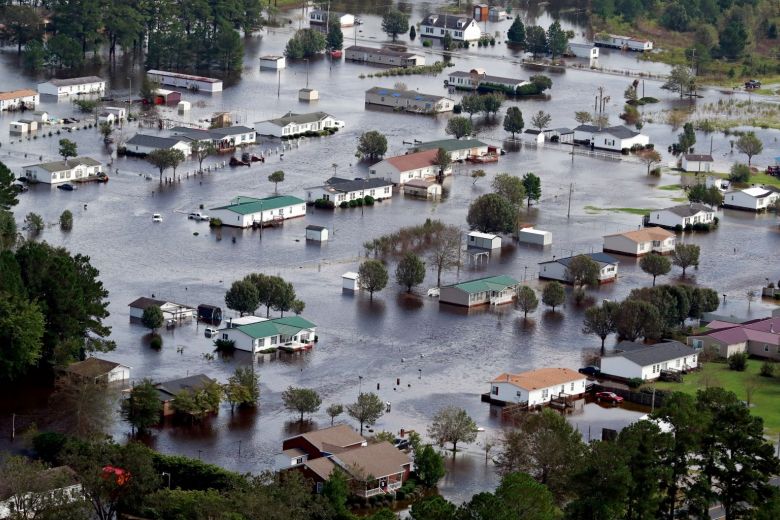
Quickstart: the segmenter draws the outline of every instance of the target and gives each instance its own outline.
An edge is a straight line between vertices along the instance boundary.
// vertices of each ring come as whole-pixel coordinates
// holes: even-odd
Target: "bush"
[[[351,208],[353,208],[357,207],[357,201],[353,199],[348,202],[348,206]]]
[[[339,206],[341,209],[349,207],[349,203],[346,201],[342,201]]]
[[[660,177],[661,175],[661,171],[662,171],[660,167],[655,167],[657,168],[653,168],[650,172],[650,175],[654,177]]]
[[[155,335],[151,338],[150,343],[150,347],[154,349],[159,350],[163,345],[163,341],[160,335]]]
[[[365,205],[368,206],[373,206],[375,202],[375,199],[371,196],[370,195],[366,195],[363,200]]]
[[[632,378],[627,381],[627,386],[630,388],[634,389],[638,388],[643,384],[643,380],[640,378]]]
[[[235,350],[235,340],[218,339],[213,342],[216,350],[223,352],[231,352]]]
[[[355,200],[357,208],[358,207],[362,207],[364,202],[363,198],[359,198]]]
[[[432,45],[432,41],[430,40],[424,40],[423,43],[423,47],[431,47]]]
[[[575,303],[578,305],[582,305],[585,301],[586,297],[586,293],[584,289],[580,288],[578,288],[573,291],[573,295]]]
[[[728,365],[730,370],[743,372],[746,368],[747,362],[747,357],[748,357],[746,353],[735,353],[728,357]]]
[[[213,228],[218,228],[222,226],[222,222],[221,219],[217,218],[211,218],[209,222],[209,226]]]
[[[683,230],[683,226],[679,224],[677,224],[676,226],[675,224],[674,231],[677,233],[681,233]]]
[[[453,113],[457,115],[462,113],[462,108],[461,104],[455,104],[453,107]]]
[[[621,150],[621,154],[624,155],[629,155],[630,151],[630,149],[628,148],[622,148]]]
[[[33,439],[33,447],[39,458],[45,462],[53,466],[60,465],[59,457],[67,441],[67,437],[61,433],[53,432],[46,432],[36,435]]]
[[[760,375],[764,377],[774,377],[774,363],[770,361],[765,361],[762,365],[760,369]]]

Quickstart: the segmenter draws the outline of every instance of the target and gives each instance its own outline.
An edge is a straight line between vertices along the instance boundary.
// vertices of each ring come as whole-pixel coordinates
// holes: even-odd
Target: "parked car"
[[[163,218],[161,214],[157,213],[154,213],[152,218],[153,222],[162,222],[163,220]]]
[[[623,402],[624,398],[612,392],[605,391],[603,392],[599,392],[595,394],[597,401],[602,401],[610,403],[618,404]]]
[[[761,87],[761,82],[760,82],[756,80],[752,79],[746,82],[745,83],[745,88],[748,89],[757,89]]]
[[[14,183],[13,185],[12,183],[12,189],[17,193],[23,193],[29,191],[29,188],[23,184]]]
[[[189,213],[188,217],[189,219],[193,219],[197,221],[206,221],[210,220],[210,216],[203,214],[199,212],[191,212],[193,213]]]
[[[588,366],[578,369],[579,374],[580,373],[589,376],[596,376],[600,374],[600,368],[595,366]]]
[[[395,438],[394,443],[395,447],[400,450],[404,450],[409,449],[411,445],[410,444],[409,440],[407,439]]]
[[[205,337],[210,338],[215,335],[217,334],[218,330],[215,328],[208,327],[204,329],[204,333]]]
[[[61,184],[57,186],[58,189],[66,191],[73,191],[77,188],[71,184],[67,183],[63,184]]]

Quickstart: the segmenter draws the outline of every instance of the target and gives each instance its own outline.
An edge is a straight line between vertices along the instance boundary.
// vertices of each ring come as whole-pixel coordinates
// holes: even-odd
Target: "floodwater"
[[[132,379],[147,377],[160,381],[202,372],[224,382],[236,367],[254,363],[251,355],[239,352],[229,358],[207,359],[214,346],[196,322],[162,333],[166,345],[158,352],[147,347],[144,327],[129,323],[127,304],[142,295],[192,304],[221,304],[229,283],[251,272],[278,274],[291,281],[307,306],[303,315],[318,325],[319,344],[309,353],[260,356],[254,361],[263,387],[258,412],[231,414],[227,406],[200,428],[165,425],[149,441],[158,451],[194,456],[241,472],[270,469],[282,439],[302,429],[329,424],[323,411],[313,415],[312,422],[301,426],[282,407],[280,394],[289,385],[315,388],[324,404],[352,402],[360,391],[376,391],[392,408],[377,423],[375,430],[424,429],[435,410],[447,405],[463,406],[486,431],[454,461],[441,487],[446,497],[457,501],[494,486],[498,478],[479,447],[502,428],[498,412],[478,399],[497,373],[553,366],[576,368],[599,341],[581,333],[582,309],[568,304],[556,314],[539,309],[526,320],[513,308],[453,311],[424,296],[405,295],[395,284],[375,295],[373,303],[365,294],[347,295],[341,292],[341,273],[357,269],[364,241],[432,217],[464,228],[467,204],[488,189],[495,172],[534,172],[542,178],[542,201],[527,212],[527,221],[553,233],[553,246],[543,249],[508,245],[486,265],[444,273],[444,284],[494,273],[509,274],[537,288],[538,262],[557,256],[600,250],[602,235],[636,228],[642,220],[633,214],[597,211],[591,208],[662,208],[683,194],[657,188],[681,182],[678,175],[666,172],[661,179],[647,178],[643,164],[575,156],[553,147],[520,147],[486,168],[489,176],[473,185],[469,165],[461,165],[445,184],[448,196],[439,204],[397,196],[372,208],[329,211],[310,209],[306,217],[263,232],[225,228],[217,231],[187,219],[188,211],[217,206],[240,194],[265,197],[274,191],[266,176],[278,169],[286,171],[279,192],[304,197],[304,187],[318,184],[334,173],[345,178],[365,175],[367,168],[353,155],[359,133],[376,128],[388,136],[389,154],[404,153],[406,141],[443,138],[448,115],[432,117],[365,109],[362,92],[374,85],[392,86],[396,78],[359,79],[373,67],[324,59],[290,63],[279,75],[257,69],[259,55],[281,53],[292,29],[272,30],[247,42],[243,77],[217,95],[184,93],[194,109],[185,117],[163,108],[163,118],[194,124],[215,111],[230,110],[237,122],[248,124],[292,111],[324,110],[345,121],[347,127],[330,138],[304,140],[280,157],[273,152],[280,143],[262,143],[252,151],[272,151],[269,161],[247,168],[219,169],[201,177],[191,175],[198,165],[193,160],[178,168],[182,181],[160,187],[156,173],[144,160],[111,157],[95,128],[66,135],[77,142],[81,153],[110,163],[118,171],[107,185],[84,185],[69,193],[42,185],[32,187],[14,210],[19,223],[32,210],[53,224],[65,208],[74,212],[74,229],[66,234],[51,225],[40,239],[90,256],[110,294],[109,320],[118,349],[105,356],[132,367]],[[776,216],[724,211],[718,231],[682,237],[703,247],[701,267],[690,273],[687,281],[715,288],[726,297],[719,312],[747,315],[746,290],[780,278],[777,256],[780,236]],[[604,85],[612,121],[616,123],[628,77],[571,70],[553,76],[554,86],[548,98],[517,101],[527,121],[538,109],[552,113],[553,126],[574,126],[573,112],[591,108],[597,87]],[[57,136],[22,141],[5,133],[13,114],[0,113],[0,159],[19,174],[21,166],[57,156]],[[536,72],[521,67],[502,44],[453,56],[454,70],[481,67],[496,75],[524,77]],[[641,412],[588,405],[570,417],[585,437],[598,437],[602,428],[620,428],[637,419]],[[589,292],[597,299],[622,299],[633,288],[651,284],[634,259],[621,258],[618,282]],[[137,87],[141,70],[129,60],[100,70],[115,91],[127,94],[129,77]],[[0,54],[0,87],[5,90],[33,86],[36,79],[17,73],[14,54]],[[411,89],[444,94],[443,75],[400,77]],[[357,42],[384,41],[377,14],[363,14]],[[663,66],[637,61],[635,55],[613,52],[606,56],[616,67],[663,71]],[[663,124],[649,124],[644,129],[662,153],[678,134]],[[479,138],[501,146],[505,137],[499,119],[479,123]],[[307,223],[328,226],[333,238],[323,245],[307,244],[303,236]],[[761,130],[766,150],[753,161],[762,165],[780,153],[776,131]],[[40,107],[58,118],[76,114],[70,100],[45,100]],[[645,95],[660,98],[664,107],[681,103],[656,82],[647,80]],[[713,151],[720,161],[730,161],[728,138],[713,134]],[[307,85],[320,91],[321,100],[310,105],[297,101],[297,90]],[[765,316],[771,304],[754,301],[749,316]],[[419,20],[430,4],[412,1],[413,19]],[[562,22],[582,36],[585,27],[568,15]],[[113,433],[119,439],[127,438],[129,426],[118,420]],[[435,272],[429,271],[420,293],[435,283]],[[133,124],[119,131],[125,140],[139,129]],[[705,91],[707,102],[728,96],[716,91]],[[488,24],[488,30],[505,31],[510,23]],[[543,26],[550,22],[548,13],[535,14]],[[151,222],[153,212],[165,216],[161,225]],[[425,50],[429,63],[439,57]],[[2,408],[23,407],[15,401]],[[421,50],[419,39],[409,45]],[[677,281],[677,269],[667,280]],[[349,28],[344,39],[355,38]]]

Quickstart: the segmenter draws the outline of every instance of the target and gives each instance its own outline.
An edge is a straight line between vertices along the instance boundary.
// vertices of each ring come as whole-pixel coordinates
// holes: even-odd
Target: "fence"
[[[622,397],[627,401],[649,407],[654,408],[663,407],[667,393],[662,391],[642,392],[634,391],[622,388],[606,386],[601,384],[593,384],[593,392],[610,391]]]

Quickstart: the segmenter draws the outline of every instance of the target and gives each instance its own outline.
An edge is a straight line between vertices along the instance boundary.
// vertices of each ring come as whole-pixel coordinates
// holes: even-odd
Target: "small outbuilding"
[[[24,122],[18,121],[12,121],[9,125],[9,129],[10,133],[15,134],[26,134],[30,132],[30,125]]]
[[[33,111],[32,114],[31,118],[36,121],[40,123],[45,123],[49,122],[50,118],[48,112],[44,111]]]
[[[497,235],[475,231],[470,231],[467,236],[467,247],[486,249],[490,250],[500,248],[501,246],[501,237]]]
[[[426,179],[412,179],[403,185],[403,191],[405,195],[409,196],[433,199],[441,197],[442,193],[442,186],[432,180]]]
[[[260,69],[277,70],[281,70],[286,68],[286,57],[279,55],[268,55],[259,57],[260,63]]]
[[[191,103],[187,101],[180,101],[177,106],[177,109],[179,113],[181,113],[186,112],[191,110]]]
[[[543,246],[552,245],[552,233],[548,231],[539,230],[532,227],[527,227],[520,230],[518,234],[518,240],[520,243],[524,243]]]
[[[173,105],[178,104],[181,100],[182,95],[181,92],[165,89],[159,88],[154,91],[154,105]]]
[[[208,304],[199,304],[197,308],[198,319],[211,322],[221,322],[223,315],[222,310],[220,307]]]
[[[310,240],[314,241],[321,242],[327,241],[329,237],[328,228],[323,226],[313,225],[308,225],[306,228],[306,240]]]
[[[680,166],[683,171],[688,172],[711,172],[714,161],[712,155],[706,154],[682,154],[680,161]]]
[[[101,359],[94,357],[90,357],[83,361],[72,363],[63,370],[70,376],[82,379],[88,381],[111,383],[117,381],[122,381],[129,380],[130,376],[130,368],[119,363]]]
[[[359,274],[356,272],[347,272],[342,275],[342,289],[355,292],[359,290]]]
[[[319,99],[319,94],[318,90],[314,89],[307,88],[303,88],[299,90],[299,100],[304,101],[315,101]]]

